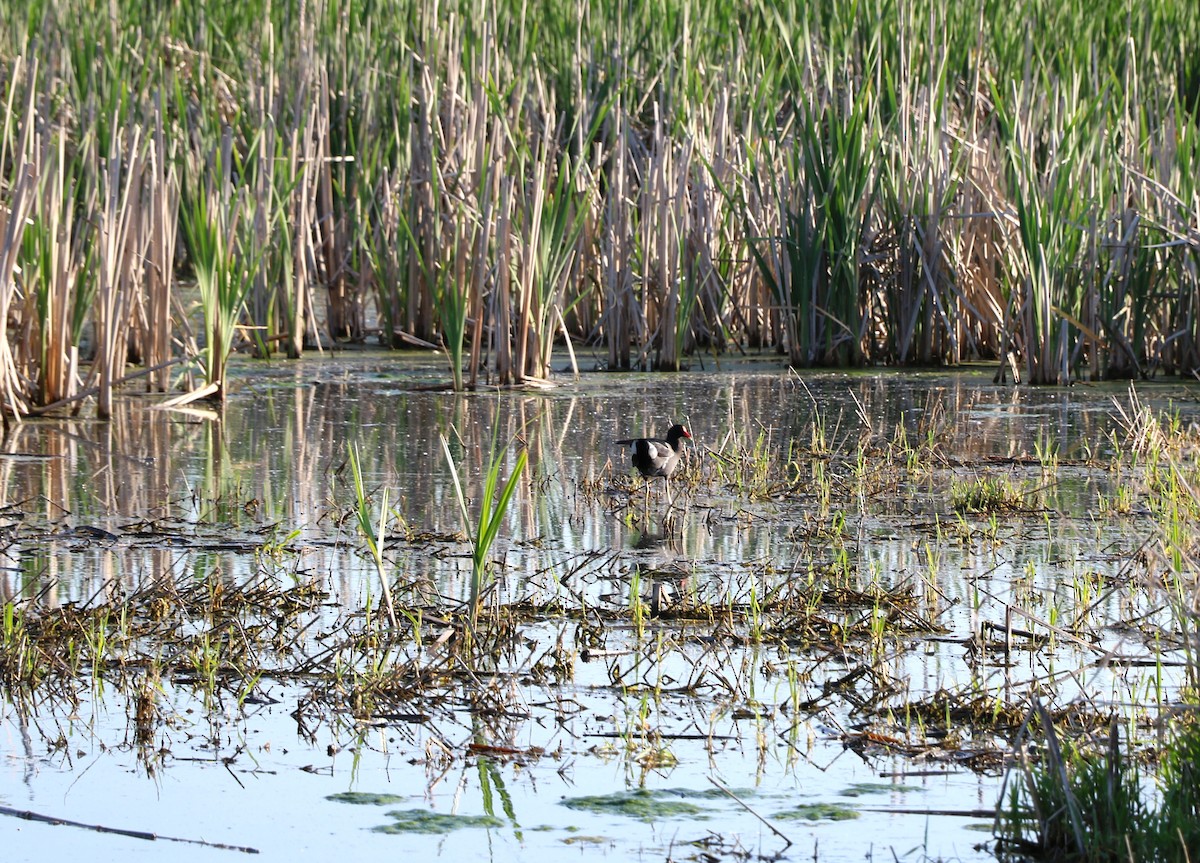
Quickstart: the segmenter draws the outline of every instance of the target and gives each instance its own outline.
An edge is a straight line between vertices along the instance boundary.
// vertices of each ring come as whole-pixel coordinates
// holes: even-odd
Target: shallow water
[[[357,444],[367,486],[393,506],[387,557],[401,606],[448,606],[469,592],[470,555],[439,435],[446,435],[474,508],[492,439],[526,446],[530,468],[500,531],[500,578],[488,602],[540,609],[473,684],[447,683],[434,700],[400,692],[367,717],[316,698],[324,689],[297,671],[296,650],[256,654],[264,675],[234,680],[206,699],[190,657],[161,657],[172,673],[161,681],[153,739],[138,739],[135,701],[106,668],[53,695],[9,696],[2,705],[0,805],[91,824],[254,848],[275,859],[417,852],[428,858],[559,860],[578,851],[618,860],[690,857],[701,840],[715,857],[780,851],[786,843],[757,818],[766,818],[792,842],[787,858],[989,860],[982,816],[903,814],[899,811],[991,810],[1002,784],[1003,735],[965,726],[955,744],[887,746],[908,705],[954,689],[1015,702],[1036,684],[1055,703],[1144,704],[1156,670],[1110,661],[1151,656],[1144,638],[1118,622],[1171,625],[1161,600],[1106,591],[1152,528],[1141,513],[1111,519],[1098,511],[1119,480],[1095,463],[1109,457],[1124,386],[1037,390],[993,386],[988,372],[792,374],[765,360],[678,375],[596,374],[547,392],[457,395],[413,388],[442,378],[438,361],[355,353],[293,363],[243,365],[222,422],[203,412],[162,412],[136,396],[123,403],[114,422],[46,420],[20,426],[0,456],[0,512],[8,521],[0,595],[47,610],[134,593],[151,585],[317,587],[326,594],[306,631],[288,636],[313,662],[380,592],[355,530],[347,445]],[[810,638],[748,639],[743,625],[632,617],[631,585],[666,584],[696,605],[752,602],[792,583],[821,587],[842,558],[855,588],[913,589],[912,617],[941,628],[893,630],[871,642],[830,637],[880,613],[857,602],[823,612],[832,628]],[[708,471],[734,441],[765,446],[766,461],[797,461],[798,481],[785,490],[678,481],[674,530],[663,530],[664,490],[657,487],[647,509],[613,439],[664,430],[672,420],[689,424],[693,464]],[[912,441],[937,430],[936,469],[831,505],[815,491],[831,462],[812,457],[816,437],[846,464],[866,440],[895,441],[900,426]],[[213,849],[3,818],[6,860],[56,858],[77,847],[112,858],[212,859]],[[962,518],[949,507],[948,484],[994,470],[1045,488],[1048,503],[1036,513]],[[563,807],[562,799],[636,789],[677,789],[703,813],[646,820]],[[446,834],[385,834],[393,810],[496,816],[503,826],[469,826]],[[966,643],[984,624],[1053,637],[1005,660]],[[1193,418],[1194,394],[1184,386],[1145,385],[1142,401]],[[840,803],[858,810],[857,820],[813,822],[776,817],[804,803]],[[369,806],[328,799],[344,791],[395,794],[404,801]],[[1097,645],[1062,637],[1064,615],[1093,627]],[[1048,471],[1029,463],[1051,446],[1060,462]],[[1160,694],[1169,701],[1179,682],[1165,666]],[[826,541],[821,532],[841,517],[845,533]]]

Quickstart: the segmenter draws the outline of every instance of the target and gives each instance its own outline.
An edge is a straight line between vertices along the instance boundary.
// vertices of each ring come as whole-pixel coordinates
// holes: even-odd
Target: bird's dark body
[[[630,447],[632,465],[646,478],[661,477],[669,479],[678,467],[682,438],[691,438],[690,433],[682,425],[676,424],[669,429],[665,438],[647,438],[618,440],[616,444]]]

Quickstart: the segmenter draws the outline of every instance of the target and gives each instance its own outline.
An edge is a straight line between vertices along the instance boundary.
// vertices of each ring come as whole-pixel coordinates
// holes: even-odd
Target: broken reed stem
[[[60,408],[82,401],[99,393],[99,385],[94,385],[83,390],[48,404],[32,406],[28,410],[29,415],[39,416],[48,414]],[[187,357],[174,357],[159,364],[131,372],[112,382],[112,387],[115,389],[125,384],[166,370],[175,365],[189,361]]]

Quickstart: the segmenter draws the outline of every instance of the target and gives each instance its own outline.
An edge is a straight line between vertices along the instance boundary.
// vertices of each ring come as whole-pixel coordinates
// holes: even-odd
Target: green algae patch
[[[404,795],[348,791],[329,795],[325,799],[331,801],[359,805],[371,805],[375,806],[392,805],[402,802],[406,799]]]
[[[681,799],[684,795],[701,797],[703,793],[671,790],[653,790],[639,789],[632,791],[624,791],[606,795],[595,795],[566,799],[560,802],[568,808],[600,814],[615,814],[648,822],[661,819],[693,816],[706,817],[707,809]]]
[[[880,794],[901,793],[921,790],[919,787],[888,783],[856,783],[839,792],[842,797],[858,797],[871,794]]]
[[[659,793],[672,795],[683,798],[706,800],[728,800],[731,794],[737,799],[745,799],[758,796],[757,790],[739,788],[726,791],[720,788],[689,789],[685,788],[675,788],[673,789],[664,789]]]
[[[453,815],[430,812],[419,808],[409,810],[396,810],[386,813],[393,823],[373,827],[373,831],[388,834],[443,834],[464,828],[495,828],[503,826],[503,821],[492,816],[480,815]]]
[[[801,820],[816,821],[825,820],[836,821],[856,819],[860,817],[860,813],[853,808],[839,804],[820,803],[803,805],[775,814],[774,818],[782,820]]]

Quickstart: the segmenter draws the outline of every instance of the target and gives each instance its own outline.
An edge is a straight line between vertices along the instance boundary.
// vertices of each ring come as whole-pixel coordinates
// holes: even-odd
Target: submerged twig
[[[249,854],[260,854],[259,849],[253,847],[211,842],[207,840],[168,836],[146,831],[142,831],[81,822],[26,810],[20,810],[8,807],[0,806],[0,815],[20,818],[24,820],[58,826],[66,826],[79,828],[95,832],[112,834],[149,841],[159,840],[180,843],[198,845],[215,849],[236,851]]]
[[[713,777],[709,776],[708,780],[716,787],[744,809],[756,818],[786,843],[785,848],[793,845],[792,841],[769,821],[756,812],[729,789]]]

